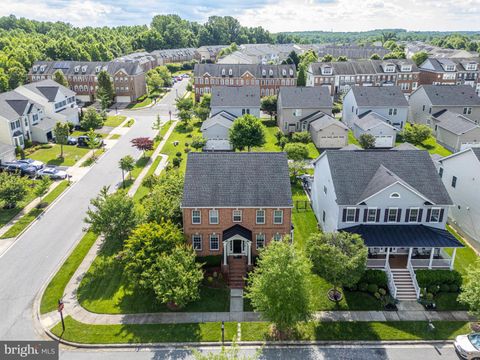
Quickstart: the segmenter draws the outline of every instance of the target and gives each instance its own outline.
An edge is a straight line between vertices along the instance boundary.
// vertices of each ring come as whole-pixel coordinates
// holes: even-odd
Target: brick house
[[[195,97],[197,102],[204,93],[210,93],[213,86],[230,86],[234,87],[249,86],[255,86],[260,87],[260,97],[272,95],[277,95],[280,87],[289,86],[296,86],[297,80],[297,74],[295,65],[291,64],[279,65],[245,64],[196,64],[194,68],[194,79]]]
[[[264,248],[271,240],[279,240],[288,235],[293,235],[291,222],[292,198],[286,153],[229,153],[214,152],[210,153],[188,153],[183,199],[181,204],[183,215],[183,230],[188,243],[192,246],[199,256],[218,256],[223,272],[228,275],[231,287],[243,287],[243,277],[248,269],[252,267],[260,249]]]

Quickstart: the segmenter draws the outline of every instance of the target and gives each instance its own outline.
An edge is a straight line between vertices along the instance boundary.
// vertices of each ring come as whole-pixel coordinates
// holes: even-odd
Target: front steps
[[[416,301],[417,299],[414,285],[408,269],[398,268],[392,268],[391,271],[395,285],[397,289],[397,300],[402,301]]]
[[[229,258],[228,281],[229,287],[232,289],[243,289],[245,284],[244,277],[246,276],[247,268],[246,261],[243,257],[237,258],[233,257]]]

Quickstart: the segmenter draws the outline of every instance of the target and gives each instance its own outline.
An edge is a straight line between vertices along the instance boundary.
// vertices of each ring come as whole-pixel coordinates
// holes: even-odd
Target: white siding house
[[[396,137],[398,130],[387,122],[389,120],[374,112],[367,112],[355,118],[353,124],[353,131],[355,138],[359,139],[364,134],[372,134],[375,138],[375,147],[380,148],[391,148],[395,145]]]

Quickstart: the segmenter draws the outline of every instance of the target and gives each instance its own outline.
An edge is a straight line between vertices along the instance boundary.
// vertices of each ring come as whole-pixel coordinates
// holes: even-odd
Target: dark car
[[[0,170],[5,171],[9,173],[17,173],[23,176],[35,177],[37,172],[37,168],[35,166],[31,166],[27,164],[18,162],[19,161],[14,161],[16,162],[8,162],[4,163],[0,166]]]
[[[77,137],[77,146],[82,147],[88,147],[88,141],[89,137],[85,135],[84,135]],[[99,143],[99,147],[103,146],[103,140],[101,137],[97,137],[98,143]]]

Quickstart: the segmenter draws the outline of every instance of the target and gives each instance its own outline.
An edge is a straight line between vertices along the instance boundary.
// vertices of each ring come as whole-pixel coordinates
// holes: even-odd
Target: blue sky
[[[203,22],[211,15],[230,15],[236,17],[244,26],[262,26],[273,32],[306,30],[347,31],[356,31],[383,28],[405,28],[409,30],[479,30],[480,0],[304,0],[225,0],[221,1],[201,0],[68,0],[16,0],[2,4],[0,15],[12,14],[40,20],[67,21],[77,26],[88,26],[148,24],[154,15],[161,14],[175,13],[186,19]]]

